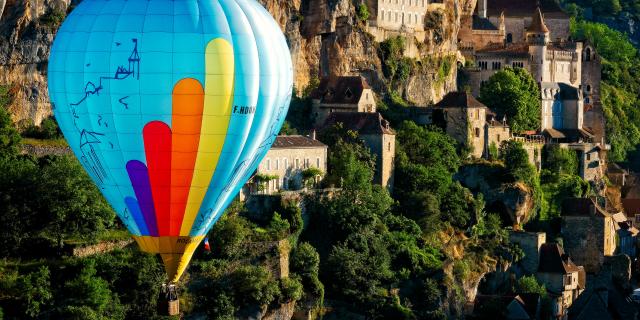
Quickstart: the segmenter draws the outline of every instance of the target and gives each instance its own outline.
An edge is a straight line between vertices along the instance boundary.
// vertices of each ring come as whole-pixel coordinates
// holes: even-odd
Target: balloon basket
[[[158,313],[162,315],[172,316],[176,316],[180,314],[179,305],[179,300],[176,286],[172,284],[163,284],[162,288],[158,302]]]

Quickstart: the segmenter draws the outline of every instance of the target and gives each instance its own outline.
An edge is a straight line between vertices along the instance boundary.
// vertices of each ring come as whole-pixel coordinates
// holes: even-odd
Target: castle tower
[[[482,18],[487,18],[487,0],[478,0],[477,6],[478,12],[478,16]]]
[[[536,81],[539,83],[549,81],[550,77],[549,63],[547,60],[547,45],[549,42],[550,34],[549,30],[545,24],[540,8],[538,7],[532,18],[531,24],[527,29],[525,34],[526,40],[529,46],[531,73]]]

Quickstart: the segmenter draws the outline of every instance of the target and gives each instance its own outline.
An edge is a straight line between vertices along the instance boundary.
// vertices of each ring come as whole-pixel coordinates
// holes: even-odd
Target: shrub
[[[370,13],[367,5],[363,3],[357,7],[356,17],[357,15],[358,20],[363,21],[365,21],[369,19],[370,15]]]

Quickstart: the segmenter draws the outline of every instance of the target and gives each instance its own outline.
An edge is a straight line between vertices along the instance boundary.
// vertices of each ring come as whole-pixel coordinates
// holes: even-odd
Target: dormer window
[[[351,99],[353,96],[353,94],[350,88],[347,88],[346,93],[345,91],[345,95],[347,99]]]

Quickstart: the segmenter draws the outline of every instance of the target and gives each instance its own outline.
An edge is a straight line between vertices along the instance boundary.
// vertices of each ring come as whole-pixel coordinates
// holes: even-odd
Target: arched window
[[[513,39],[513,37],[511,33],[508,33],[506,37],[506,42],[508,43],[512,43]]]
[[[591,61],[591,48],[587,48],[585,52],[585,61]]]
[[[587,92],[591,92],[591,86],[589,85],[587,85]]]

